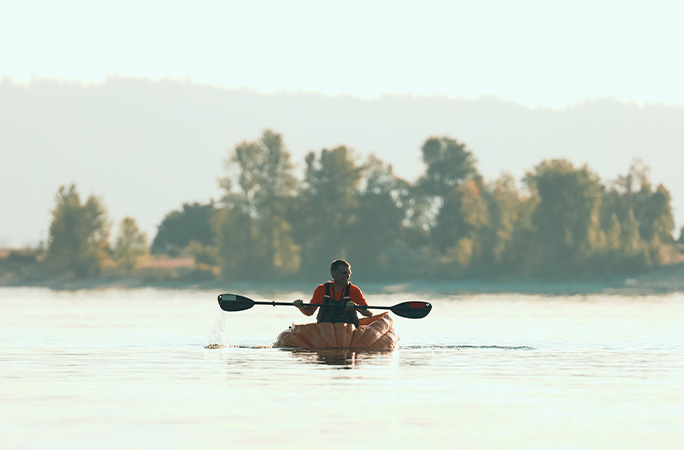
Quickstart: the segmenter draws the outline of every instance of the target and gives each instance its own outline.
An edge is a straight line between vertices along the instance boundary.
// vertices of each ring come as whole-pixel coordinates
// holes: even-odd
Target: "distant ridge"
[[[636,156],[652,168],[651,182],[664,184],[672,194],[678,227],[684,224],[684,131],[684,106],[625,103],[612,98],[582,100],[563,109],[528,107],[492,97],[472,99],[431,96],[382,96],[375,99],[292,92],[264,94],[246,89],[227,89],[177,80],[151,80],[113,77],[100,84],[38,79],[22,86],[5,78],[0,83],[0,150],[2,174],[0,178],[2,222],[0,230],[0,247],[32,244],[46,238],[54,196],[59,184],[76,183],[83,197],[93,193],[102,197],[115,223],[130,215],[153,236],[164,215],[184,203],[219,197],[217,179],[223,175],[228,151],[241,141],[256,139],[266,127],[280,133],[301,170],[305,153],[344,144],[353,149],[361,159],[372,153],[394,166],[397,174],[412,181],[423,171],[419,148],[427,137],[448,135],[466,143],[476,156],[479,170],[490,180],[507,170],[519,179],[545,158],[567,158],[578,164],[587,164],[606,181],[625,173]]]

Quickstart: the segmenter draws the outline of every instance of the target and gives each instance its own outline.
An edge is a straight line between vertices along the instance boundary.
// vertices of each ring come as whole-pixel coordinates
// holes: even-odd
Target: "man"
[[[358,327],[359,323],[357,311],[367,317],[373,316],[371,312],[366,309],[355,309],[353,305],[368,306],[360,289],[350,283],[351,267],[348,262],[339,259],[332,262],[330,271],[333,281],[319,285],[315,290],[310,303],[322,305],[316,319],[318,323],[324,322],[339,323],[337,322],[351,323]],[[299,299],[293,302],[294,306],[298,307],[303,314],[310,316],[317,310],[318,306],[303,306],[303,301]]]

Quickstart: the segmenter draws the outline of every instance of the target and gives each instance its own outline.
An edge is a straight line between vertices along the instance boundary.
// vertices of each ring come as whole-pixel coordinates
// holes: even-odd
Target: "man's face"
[[[340,284],[345,284],[349,281],[351,273],[351,267],[342,266],[337,269],[331,272],[334,281]]]

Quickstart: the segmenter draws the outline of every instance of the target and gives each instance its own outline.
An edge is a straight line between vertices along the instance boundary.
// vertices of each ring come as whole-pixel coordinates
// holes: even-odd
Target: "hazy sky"
[[[31,77],[65,79],[98,84],[113,75],[134,77],[183,79],[225,87],[246,87],[260,92],[301,91],[372,98],[385,94],[430,95],[473,98],[490,95],[529,106],[562,107],[589,98],[612,96],[627,102],[650,102],[684,106],[684,61],[682,57],[684,0],[578,0],[562,2],[550,0],[378,1],[267,0],[263,1],[197,0],[190,2],[136,0],[98,1],[11,0],[0,3],[0,76],[21,83],[30,83]],[[49,186],[50,196],[58,186]],[[672,191],[675,200],[683,194]],[[675,153],[673,161],[683,158]]]
[[[185,78],[198,82],[231,87],[244,86],[261,91],[298,90],[374,97],[383,94],[435,94],[473,98],[488,94],[532,106],[541,105],[559,107],[590,97],[611,95],[625,101],[650,102],[684,105],[684,60],[682,56],[684,4],[681,0],[617,1],[597,0],[551,1],[510,0],[476,1],[300,1],[129,1],[103,2],[65,0],[33,1],[5,1],[0,9],[0,75],[25,83],[35,76],[102,82],[108,75]]]

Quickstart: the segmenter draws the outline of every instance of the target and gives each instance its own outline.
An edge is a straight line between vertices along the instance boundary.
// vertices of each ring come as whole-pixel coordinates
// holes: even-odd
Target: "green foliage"
[[[439,254],[444,265],[455,269],[446,271],[449,277],[464,274],[472,261],[479,259],[482,248],[477,234],[489,222],[489,212],[483,194],[483,185],[482,178],[476,168],[476,162],[473,155],[464,144],[447,137],[433,137],[426,140],[421,149],[423,161],[427,167],[424,175],[418,180],[413,199],[411,215],[412,227],[414,231],[424,230],[428,234],[429,246]]]
[[[623,218],[626,211],[632,210],[638,223],[639,231],[642,240],[648,242],[655,236],[662,242],[673,242],[674,221],[670,204],[671,198],[669,191],[663,186],[659,184],[654,190],[649,179],[650,170],[640,159],[635,159],[626,175],[619,177],[610,193],[613,197],[611,206],[623,214]]]
[[[474,270],[479,273],[500,274],[524,274],[529,272],[529,266],[534,264],[529,257],[532,244],[529,238],[523,238],[532,229],[531,218],[536,202],[523,198],[517,188],[514,178],[509,174],[504,174],[499,178],[487,186],[484,193],[488,206],[489,221],[480,231],[482,246],[482,256]]]
[[[547,275],[558,276],[565,274],[574,275],[582,270],[584,261],[589,258],[597,242],[600,223],[598,213],[601,197],[601,185],[598,177],[586,166],[576,169],[569,160],[545,160],[525,176],[525,182],[538,198],[538,203],[532,216],[532,224],[536,231],[536,237],[539,243],[538,249],[542,252],[540,260],[543,264],[538,267],[539,272]]]
[[[215,267],[218,263],[218,255],[217,248],[212,245],[203,245],[202,243],[195,241],[191,241],[186,248],[186,252],[192,256],[197,266],[203,265],[209,267]]]
[[[427,167],[426,172],[419,182],[423,187],[426,194],[444,198],[455,188],[467,179],[479,177],[476,167],[476,161],[472,153],[466,149],[466,145],[455,140],[447,137],[430,137],[421,148],[423,160]]]
[[[443,252],[455,245],[461,246],[465,244],[458,244],[459,241],[464,240],[474,243],[485,227],[489,226],[489,210],[487,202],[483,195],[483,186],[479,185],[476,181],[471,179],[452,189],[443,200],[443,204],[438,215],[436,225],[433,230],[433,245]],[[469,244],[468,249],[477,250]]]
[[[635,160],[626,175],[621,176],[608,188],[604,189],[600,213],[605,239],[605,272],[614,273],[636,273],[663,262],[666,252],[664,246],[669,245],[674,241],[672,234],[674,223],[670,202],[670,194],[661,184],[654,190],[649,180],[649,169],[639,160]]]
[[[295,213],[290,215],[294,229],[295,242],[301,249],[302,270],[306,273],[318,273],[335,258],[349,258],[348,237],[357,216],[358,200],[357,191],[360,185],[362,168],[356,165],[351,151],[342,145],[331,150],[323,149],[318,156],[313,152],[308,153],[305,160],[306,164],[305,178],[298,193],[298,200]]]
[[[426,171],[413,185],[395,176],[391,166],[372,156],[362,164],[345,145],[306,154],[304,178],[298,183],[281,136],[267,129],[257,141],[242,142],[232,151],[227,166],[229,173],[221,182],[225,193],[218,207],[190,209],[186,204],[182,213],[168,215],[157,234],[159,239],[180,216],[200,218],[204,225],[203,240],[190,238],[189,225],[176,242],[194,256],[197,265],[192,277],[211,280],[217,265],[224,280],[268,280],[297,276],[309,279],[324,276],[332,258],[350,259],[361,278],[386,279],[416,278],[446,280],[467,277],[591,277],[638,273],[663,262],[671,254],[673,221],[670,192],[663,186],[653,187],[648,179],[648,168],[637,160],[626,174],[607,187],[587,166],[576,167],[569,161],[561,159],[543,161],[526,175],[520,190],[511,174],[490,182],[485,182],[477,170],[475,158],[463,143],[447,137],[428,138],[421,149]]]
[[[286,219],[287,206],[296,186],[289,154],[279,134],[267,129],[258,141],[243,142],[235,148],[228,162],[228,168],[237,170],[239,174],[222,179],[221,184],[224,190],[223,209],[214,222],[218,248],[218,261],[222,276],[229,279],[247,277],[258,279],[289,274],[298,269],[298,252],[293,240],[291,227]]]
[[[640,228],[640,234],[643,240],[648,241],[655,237],[662,242],[673,242],[672,234],[674,227],[674,220],[671,209],[671,197],[669,191],[662,185],[658,185],[656,189],[651,191],[644,187],[638,194],[638,202],[635,206],[635,213],[638,217]]]
[[[127,217],[119,223],[119,230],[113,250],[113,259],[115,263],[129,273],[143,261],[149,254],[148,242],[146,233],[141,231],[133,218]]]
[[[192,241],[198,242],[205,246],[213,244],[214,235],[211,222],[217,211],[215,204],[211,202],[207,204],[193,203],[183,203],[181,210],[169,212],[159,225],[158,230],[151,247],[151,254],[164,254],[176,256]]]
[[[356,191],[356,201],[349,206],[353,207],[351,214],[354,219],[350,225],[344,242],[350,259],[357,261],[367,276],[371,277],[391,274],[396,261],[388,255],[388,251],[400,245],[400,239],[405,212],[402,207],[408,192],[408,182],[397,178],[394,174],[391,166],[383,164],[378,158],[371,156],[362,168],[361,188]]]
[[[44,253],[43,249],[27,248],[24,249],[10,250],[5,258],[0,255],[0,284],[20,284],[24,281],[31,280],[39,280],[46,277],[41,262]]]
[[[251,222],[245,213],[235,207],[231,208],[225,207],[217,213],[214,221],[218,259],[221,276],[225,279],[237,280],[258,278],[259,261],[254,254],[257,236],[253,231]]]
[[[83,205],[74,185],[60,187],[56,196],[56,205],[52,212],[52,220],[50,226],[46,262],[49,268],[55,272],[60,273],[72,272],[79,277],[85,277],[99,274],[107,257],[110,225],[107,216],[105,208],[100,200],[92,194]]]

